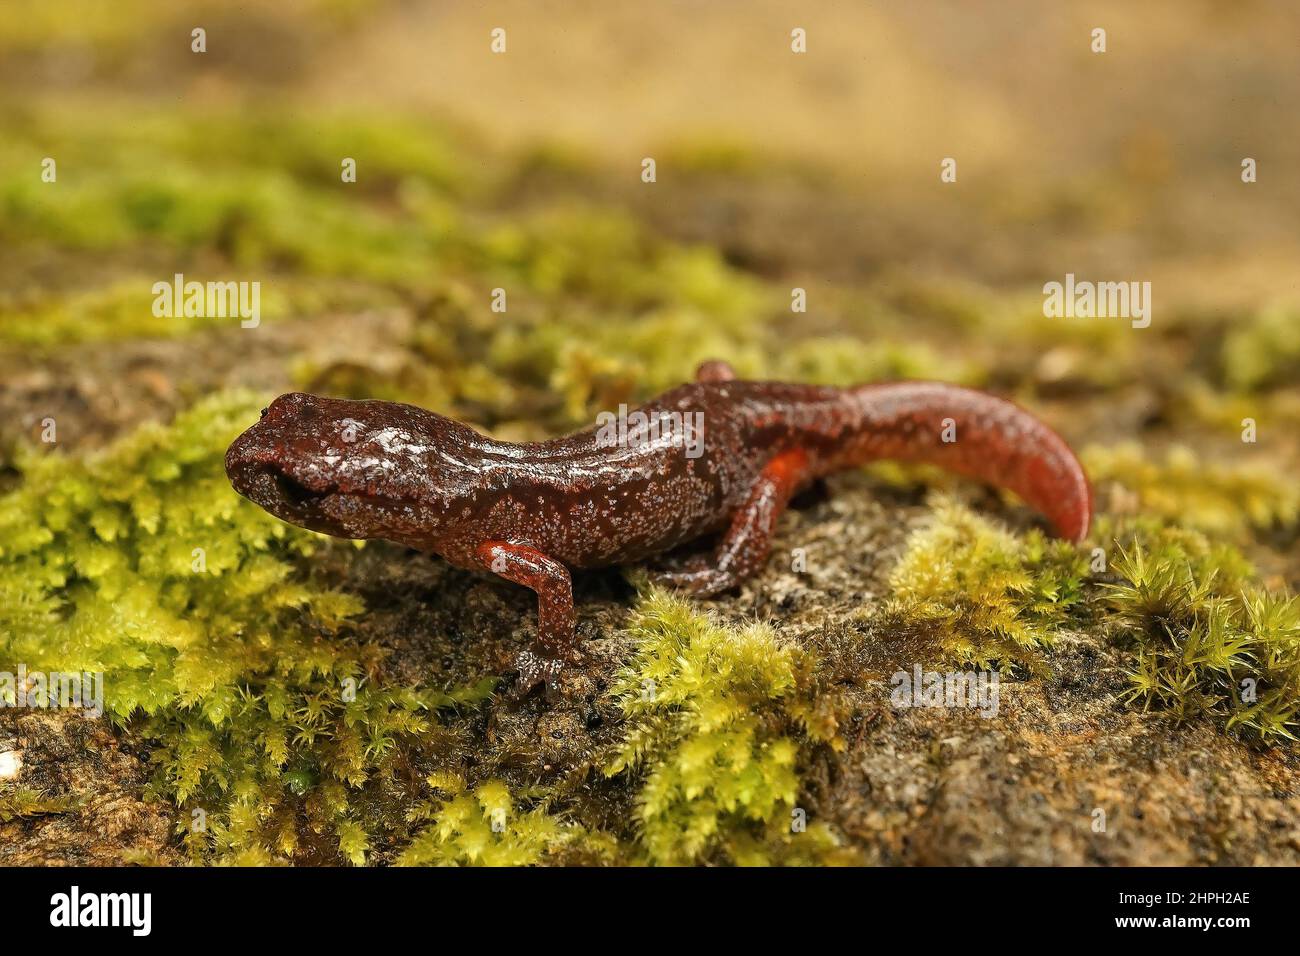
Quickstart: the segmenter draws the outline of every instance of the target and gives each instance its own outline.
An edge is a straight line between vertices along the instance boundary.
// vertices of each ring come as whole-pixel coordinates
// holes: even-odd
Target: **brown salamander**
[[[712,557],[689,560],[663,578],[694,593],[713,594],[732,587],[762,568],[777,520],[795,492],[820,476],[880,458],[929,463],[1011,490],[1044,514],[1060,537],[1082,540],[1090,524],[1091,492],[1082,467],[1064,441],[1044,423],[1008,401],[974,390],[931,382],[897,382],[844,388],[736,380],[723,362],[702,365],[695,382],[670,390],[629,415],[570,436],[532,444],[497,441],[454,421],[411,405],[379,401],[347,401],[294,393],[281,396],[229,448],[224,465],[235,490],[282,519],[310,529],[347,538],[382,538],[441,556],[458,567],[487,570],[537,592],[539,611],[538,641],[519,657],[520,693],[543,681],[553,685],[563,663],[575,650],[575,618],[569,570],[636,562],[711,532],[724,532]]]

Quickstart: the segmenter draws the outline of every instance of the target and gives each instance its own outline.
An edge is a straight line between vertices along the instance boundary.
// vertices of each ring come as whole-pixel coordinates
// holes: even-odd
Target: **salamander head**
[[[383,537],[420,547],[436,532],[452,501],[473,477],[465,456],[459,453],[473,431],[433,413],[411,406],[388,402],[339,400],[292,392],[276,399],[262,414],[261,420],[242,433],[226,452],[225,470],[236,491],[276,516],[298,526],[341,537],[362,538]]]

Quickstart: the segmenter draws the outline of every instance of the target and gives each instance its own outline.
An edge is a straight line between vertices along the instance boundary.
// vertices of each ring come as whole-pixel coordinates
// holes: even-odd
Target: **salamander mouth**
[[[257,462],[245,462],[229,471],[232,483],[238,492],[274,515],[295,525],[328,534],[346,537],[351,536],[333,513],[331,505],[341,497],[338,488],[330,483],[314,487],[309,485],[271,463]]]
[[[328,495],[335,493],[331,490],[325,491],[315,491],[283,472],[273,468],[267,468],[281,498],[284,502],[294,508],[305,509],[317,507]]]
[[[400,518],[421,510],[423,504],[417,500],[399,497],[391,498],[368,488],[350,486],[312,468],[300,471],[257,447],[245,448],[236,443],[229,452],[225,463],[228,477],[237,492],[277,518],[299,527],[329,535],[346,538],[383,537],[388,515],[397,514]]]

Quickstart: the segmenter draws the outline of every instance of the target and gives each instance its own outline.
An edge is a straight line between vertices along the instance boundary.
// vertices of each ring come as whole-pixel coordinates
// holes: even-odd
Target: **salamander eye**
[[[269,409],[264,407],[265,408],[261,409],[260,416],[261,418],[265,418],[267,416]]]

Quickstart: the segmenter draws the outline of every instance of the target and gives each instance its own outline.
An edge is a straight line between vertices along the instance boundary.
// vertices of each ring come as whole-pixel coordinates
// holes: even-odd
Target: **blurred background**
[[[405,393],[491,424],[574,424],[602,403],[677,380],[697,357],[720,349],[750,372],[822,379],[933,373],[1070,401],[1073,436],[1120,437],[1154,424],[1211,425],[1207,439],[1238,414],[1230,400],[1265,389],[1291,423],[1297,367],[1297,166],[1295,45],[1300,15],[1289,3],[999,4],[993,10],[960,3],[462,4],[336,0],[277,3],[15,2],[0,21],[0,241],[0,342],[44,358],[6,366],[6,432],[25,431],[33,394],[95,408],[76,441],[92,441],[209,387],[292,380],[338,391]],[[319,327],[248,335],[219,322],[154,319],[147,288],[179,270],[194,278],[261,280],[269,319]],[[1152,328],[1132,331],[1121,321],[1043,319],[1040,286],[1071,271],[1084,278],[1153,282]],[[77,345],[201,335],[151,360]],[[484,309],[495,286],[512,296],[505,316]],[[808,313],[790,314],[790,288],[808,289]],[[57,160],[57,187],[40,181],[41,160]],[[1259,182],[1240,182],[1244,156],[1259,162]],[[357,183],[340,182],[341,158],[357,159]],[[942,158],[957,159],[957,183],[940,183]],[[639,180],[645,156],[657,161],[657,183]],[[806,30],[807,54],[791,53],[793,28]],[[1091,52],[1093,28],[1106,29],[1106,53]],[[206,30],[206,53],[191,52],[193,28]],[[489,49],[495,27],[506,30],[506,53]]]

